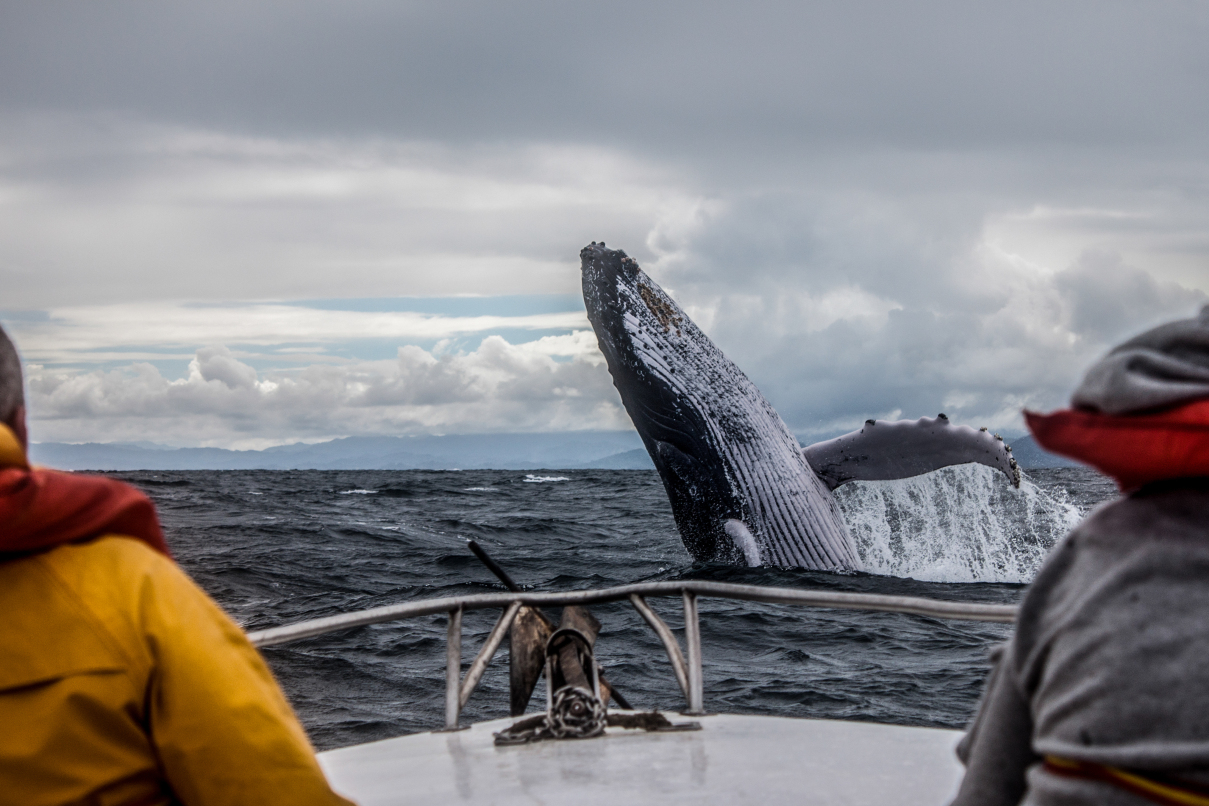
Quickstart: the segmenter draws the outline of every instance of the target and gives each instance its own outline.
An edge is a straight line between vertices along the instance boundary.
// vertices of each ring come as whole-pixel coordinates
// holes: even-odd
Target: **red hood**
[[[99,476],[82,475],[28,467],[22,455],[18,458],[11,449],[11,431],[0,425],[0,466],[0,554],[22,553],[47,549],[61,544],[85,540],[109,533],[121,534],[139,539],[165,555],[170,556],[153,504],[144,494],[127,484]]]
[[[1115,416],[1080,410],[1062,410],[1046,415],[1025,411],[1025,419],[1038,444],[1047,450],[1089,464],[1115,479],[1122,490],[1130,491],[1150,482],[1184,477],[1209,476],[1209,400],[1204,399],[1152,414]]]

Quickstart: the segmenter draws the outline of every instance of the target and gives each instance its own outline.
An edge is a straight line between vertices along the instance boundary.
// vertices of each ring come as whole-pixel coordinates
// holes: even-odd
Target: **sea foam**
[[[1081,519],[1083,513],[1061,490],[1046,492],[1024,477],[1018,490],[1010,486],[997,471],[979,464],[966,464],[907,479],[872,482],[854,482],[837,489],[836,496],[856,546],[864,572],[936,582],[994,582],[1029,583],[1052,546]]]

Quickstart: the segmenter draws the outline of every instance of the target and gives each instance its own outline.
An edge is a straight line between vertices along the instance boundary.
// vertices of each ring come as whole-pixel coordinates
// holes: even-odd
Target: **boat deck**
[[[694,717],[667,714],[673,722],[698,721],[701,731],[657,733],[611,728],[604,737],[585,740],[546,741],[522,746],[494,746],[492,735],[516,721],[507,719],[479,723],[463,731],[422,733],[329,751],[318,756],[334,787],[363,806],[468,802],[483,804],[675,804],[856,804],[909,806],[945,804],[952,798],[963,771],[952,751],[961,734],[957,731],[852,722],[722,714]]]

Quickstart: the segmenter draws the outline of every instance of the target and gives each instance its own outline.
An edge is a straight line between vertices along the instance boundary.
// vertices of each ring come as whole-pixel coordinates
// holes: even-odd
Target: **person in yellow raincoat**
[[[0,329],[0,614],[0,804],[119,806],[278,804],[350,804],[330,789],[306,735],[263,660],[238,627],[172,562],[151,502],[132,487],[110,479],[29,468],[25,453],[27,441],[20,361],[10,340]]]

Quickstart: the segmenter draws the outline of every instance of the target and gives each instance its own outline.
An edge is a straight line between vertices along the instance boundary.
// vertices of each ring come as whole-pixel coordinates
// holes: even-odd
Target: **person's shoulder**
[[[1126,588],[1136,584],[1175,584],[1193,571],[1193,579],[1209,566],[1209,487],[1180,483],[1141,491],[1100,505],[1054,547],[1025,593],[1017,623],[1017,633],[1040,636],[1063,621],[1077,617],[1082,606],[1094,600],[1101,605],[1103,597],[1130,595]]]
[[[1209,534],[1209,478],[1188,478],[1156,483],[1098,507],[1070,535],[1069,542],[1074,546],[1084,546],[1088,548],[1134,548],[1160,545],[1192,539],[1199,545]],[[1209,542],[1204,547],[1209,552]]]
[[[152,548],[142,541],[128,536],[110,534],[83,543],[63,545],[41,555],[40,562],[55,577],[91,612],[108,623],[124,623],[127,629],[137,631],[141,616],[149,598],[156,599],[171,591],[192,587],[191,581],[170,558]]]
[[[137,679],[150,668],[151,660],[145,645],[140,606],[147,590],[161,586],[176,573],[173,562],[138,539],[109,535],[87,542],[61,545],[53,549],[0,564],[0,601],[9,617],[4,636],[14,642],[9,649],[24,647],[25,666],[43,668],[48,662],[65,663],[74,658],[85,666],[127,669]],[[48,657],[44,635],[53,635],[60,647]],[[20,659],[7,658],[20,666]]]
[[[40,559],[66,581],[86,584],[89,579],[100,579],[109,587],[119,580],[132,581],[143,576],[154,576],[173,572],[176,566],[170,559],[138,539],[118,534],[109,534],[86,542],[63,545],[41,555]]]

